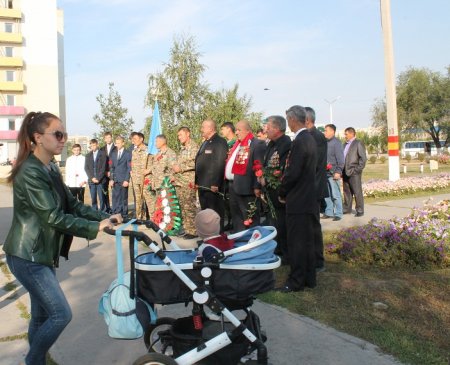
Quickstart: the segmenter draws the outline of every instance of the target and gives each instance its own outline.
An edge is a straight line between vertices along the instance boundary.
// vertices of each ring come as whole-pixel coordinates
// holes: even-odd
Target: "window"
[[[9,106],[14,106],[15,104],[15,99],[14,95],[6,95],[6,99],[8,107]]]
[[[11,23],[5,23],[5,32],[10,33],[14,32],[13,31],[13,24]]]
[[[10,82],[14,81],[14,71],[8,70],[6,72],[6,81],[9,81]]]
[[[6,48],[5,46],[5,56],[8,57],[13,57],[13,47],[11,47],[7,46]]]
[[[13,7],[13,0],[7,0],[7,5],[9,9],[12,9]]]
[[[9,130],[11,131],[16,130],[15,125],[15,121],[14,119],[10,119],[8,120],[9,124]]]

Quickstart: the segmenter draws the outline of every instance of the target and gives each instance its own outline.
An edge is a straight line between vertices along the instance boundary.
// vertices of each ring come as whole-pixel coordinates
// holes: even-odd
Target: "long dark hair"
[[[17,139],[19,145],[19,149],[15,165],[13,167],[7,179],[8,183],[12,182],[20,169],[23,162],[28,158],[29,154],[33,151],[36,144],[34,137],[34,133],[44,133],[45,129],[50,125],[52,119],[60,119],[56,116],[47,112],[29,112],[23,120]]]

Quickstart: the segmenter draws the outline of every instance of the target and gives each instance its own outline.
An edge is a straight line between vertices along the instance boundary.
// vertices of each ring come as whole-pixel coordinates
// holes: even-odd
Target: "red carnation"
[[[326,166],[326,170],[329,171],[327,170],[331,170],[332,166],[331,162],[330,164],[329,162]]]
[[[144,178],[144,185],[146,186],[150,184],[151,183],[150,179],[146,178],[145,180]]]
[[[255,171],[255,176],[259,177],[263,176],[263,172],[260,168],[259,170]]]
[[[248,219],[243,222],[246,227],[249,227],[253,222],[254,221],[250,218]]]
[[[282,173],[282,171],[280,170],[274,170],[273,175],[277,177],[281,175]]]

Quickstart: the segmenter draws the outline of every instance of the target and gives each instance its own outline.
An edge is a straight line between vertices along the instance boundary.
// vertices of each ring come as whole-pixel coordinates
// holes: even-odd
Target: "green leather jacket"
[[[54,186],[48,170],[44,164],[31,153],[23,163],[13,182],[13,216],[12,225],[3,248],[6,253],[15,256],[49,266],[57,267],[65,234],[93,239],[97,236],[100,220],[108,218],[108,214],[96,210],[79,202],[73,197],[68,188],[64,186],[67,197],[67,208],[68,214],[64,213],[60,196]],[[51,163],[52,170],[57,171],[57,167]]]

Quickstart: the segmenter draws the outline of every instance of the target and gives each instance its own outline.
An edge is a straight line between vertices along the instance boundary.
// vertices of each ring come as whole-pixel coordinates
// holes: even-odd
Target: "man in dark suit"
[[[344,203],[343,208],[344,214],[350,214],[352,211],[352,207],[353,195],[355,198],[356,203],[355,207],[356,211],[355,217],[360,217],[364,215],[364,201],[363,197],[361,176],[367,160],[365,148],[362,142],[356,138],[356,130],[352,127],[345,128],[345,136],[346,142],[344,146],[344,155],[345,161],[343,173],[343,181]]]
[[[99,201],[100,210],[107,211],[104,190],[104,183],[106,179],[106,174],[107,158],[105,152],[98,149],[98,141],[95,139],[90,139],[90,147],[91,151],[85,156],[85,170],[88,177],[88,181],[92,204],[93,207],[98,210],[97,197]]]
[[[225,168],[225,177],[229,184],[230,204],[230,208],[233,224],[233,231],[238,232],[246,229],[251,226],[259,225],[260,219],[259,204],[254,204],[256,199],[261,196],[261,186],[258,181],[253,170],[254,161],[257,160],[262,163],[264,159],[264,155],[266,148],[265,142],[254,137],[251,131],[248,121],[242,120],[236,124],[236,135],[238,139],[229,153]],[[250,217],[252,222],[245,226],[244,221],[248,221]],[[252,214],[248,215],[251,210]]]
[[[322,230],[320,222],[320,208],[324,199],[329,196],[327,181],[327,172],[326,168],[327,164],[327,140],[323,133],[318,130],[315,126],[315,120],[316,118],[314,109],[310,107],[305,107],[306,115],[306,121],[305,126],[314,138],[316,144],[317,150],[316,179],[315,185],[318,208],[317,213],[317,218],[315,221],[314,231],[315,243],[316,267],[318,271],[324,271],[324,250]]]
[[[279,194],[281,179],[285,166],[286,160],[290,150],[291,144],[291,139],[285,134],[286,128],[286,121],[284,117],[280,116],[271,116],[267,118],[266,129],[266,133],[269,140],[263,163],[265,171],[261,183],[264,187],[267,197],[271,202],[276,212],[268,212],[268,225],[273,225],[277,230],[277,246],[276,253],[281,256],[283,264],[288,264],[289,260],[287,245],[286,214],[285,204],[280,202],[278,198]],[[271,177],[266,177],[269,173]],[[271,214],[275,213],[275,218]],[[269,179],[273,180],[270,183]]]
[[[317,224],[318,214],[318,209],[315,180],[316,176],[317,154],[317,148],[313,137],[307,130],[305,125],[306,119],[306,112],[304,107],[296,105],[288,109],[286,113],[289,126],[295,135],[286,164],[279,195],[282,202],[286,202],[287,237],[290,269],[290,273],[285,285],[277,290],[285,293],[302,290],[306,287],[314,288],[316,284],[316,271],[314,245],[314,228]]]
[[[124,138],[121,136],[117,136],[115,142],[117,148],[111,153],[110,160],[111,160],[110,179],[109,183],[112,189],[112,209],[114,214],[121,214],[123,218],[128,216],[128,190],[131,166],[131,155],[130,151],[124,148],[125,142]]]
[[[111,214],[112,211],[110,205],[109,192],[110,170],[111,161],[110,158],[111,154],[117,149],[113,142],[113,137],[111,132],[107,131],[103,135],[105,145],[100,148],[106,155],[107,159],[106,160],[106,178],[103,183],[103,190],[105,195],[105,199],[106,211]]]
[[[216,123],[212,120],[206,120],[202,122],[201,133],[204,140],[200,147],[195,160],[195,183],[198,188],[198,193],[200,204],[202,210],[209,208],[217,212],[221,219],[221,232],[223,231],[224,223],[224,203],[223,199],[224,183],[224,173],[225,163],[227,156],[228,149],[226,140],[217,134]]]

